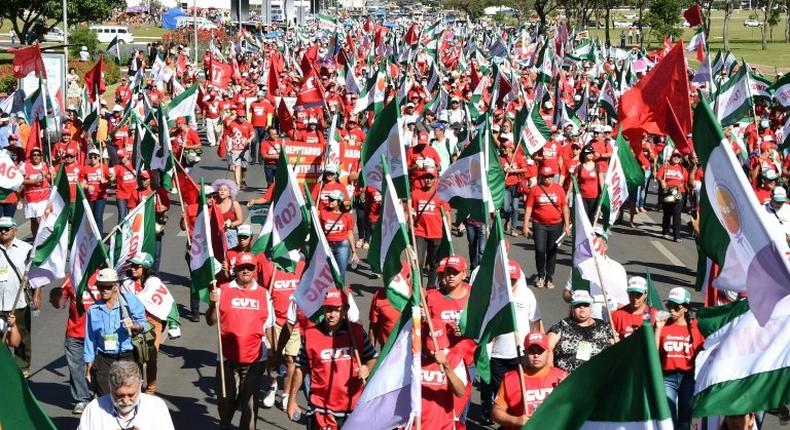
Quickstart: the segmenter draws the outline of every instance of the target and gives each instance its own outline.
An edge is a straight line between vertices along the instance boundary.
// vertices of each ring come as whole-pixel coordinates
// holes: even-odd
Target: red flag
[[[621,98],[618,107],[618,119],[623,132],[630,139],[637,136],[641,139],[641,131],[653,134],[670,135],[670,128],[679,128],[678,134],[686,136],[692,128],[692,120],[688,90],[688,82],[682,41],[678,41],[669,53],[634,87],[624,93]],[[641,141],[631,140],[632,147],[641,148]],[[674,113],[676,120],[674,125],[669,125],[669,117]],[[667,108],[667,100],[673,108],[673,112],[669,112]],[[675,143],[682,145],[683,141]]]
[[[299,92],[297,98],[295,105],[305,109],[325,106],[324,96],[320,81],[314,69],[311,69],[310,73],[306,75]]]
[[[267,79],[267,85],[269,90],[269,94],[274,95],[279,95],[279,78],[277,69],[275,66],[275,61],[273,57],[269,63],[269,67]]]
[[[478,86],[481,80],[479,72],[477,67],[476,62],[472,62],[471,69],[471,88],[473,92]]]
[[[700,25],[702,21],[701,9],[698,3],[696,3],[682,13],[687,22],[689,23],[690,27],[694,27]]]
[[[700,63],[704,60],[705,52],[705,48],[704,44],[700,43],[698,43],[696,47],[696,55],[697,59]]]
[[[300,68],[304,76],[308,75],[313,68],[314,70],[313,64],[319,59],[318,50],[319,52],[318,45],[314,44],[306,50],[301,60],[300,64]]]
[[[671,102],[665,97],[666,111],[667,118],[666,119],[666,134],[672,139],[675,144],[676,149],[685,154],[691,154],[693,146],[689,142],[687,138],[687,133],[685,133],[680,125],[676,114]]]
[[[30,153],[35,147],[43,152],[43,148],[42,135],[40,125],[37,116],[32,122],[30,133],[28,137],[28,140],[25,144],[25,159],[30,161]]]
[[[363,28],[366,33],[370,33],[373,29],[373,25],[372,18],[369,16],[368,16],[363,26]]]
[[[504,99],[513,89],[513,87],[509,80],[507,79],[500,70],[496,79],[498,79],[498,88],[497,99],[494,104],[500,104]]]
[[[289,135],[290,136],[295,129],[294,120],[287,106],[282,98],[281,99],[278,108],[277,114],[280,127],[281,131]]]
[[[410,46],[416,45],[418,43],[419,39],[416,28],[416,26],[413,22],[409,28],[404,36],[404,41]]]
[[[199,188],[196,182],[192,178],[184,169],[182,165],[176,160],[174,160],[176,165],[177,182],[176,183],[183,202],[186,207],[193,205],[197,205],[199,200]]]
[[[349,51],[353,56],[356,51],[356,46],[353,39],[352,38],[350,32],[349,32],[347,33],[346,34],[346,41],[347,47]]]
[[[14,54],[12,65],[13,69],[13,76],[16,78],[24,78],[31,72],[35,72],[35,76],[41,78],[45,79],[47,78],[44,64],[39,45],[37,43],[29,47],[8,50]]]
[[[214,87],[226,90],[231,80],[233,71],[231,65],[220,62],[220,61],[215,60],[211,62],[210,77],[210,82]]]
[[[106,88],[104,80],[104,69],[103,56],[100,56],[96,64],[88,71],[84,77],[84,82],[88,92],[91,101],[95,101],[99,95],[105,92]]]

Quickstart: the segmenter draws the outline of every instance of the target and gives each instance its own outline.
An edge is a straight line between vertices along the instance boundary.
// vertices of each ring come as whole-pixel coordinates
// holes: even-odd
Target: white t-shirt
[[[778,220],[782,227],[782,229],[786,235],[790,234],[790,205],[785,203],[779,210],[776,210],[772,207],[770,202],[765,204],[766,210],[770,216]]]
[[[531,323],[541,320],[541,313],[538,307],[536,299],[533,293],[528,287],[523,272],[516,283],[512,301],[518,330],[519,344],[523,345],[525,337],[531,330]],[[490,357],[495,358],[508,359],[515,358],[517,354],[515,339],[513,333],[508,333],[494,338],[491,345]]]
[[[163,400],[155,396],[141,393],[136,415],[132,412],[129,417],[131,421],[118,417],[114,409],[110,396],[106,395],[91,401],[84,411],[80,419],[78,430],[98,430],[134,427],[139,430],[173,430],[174,426],[168,409]]]

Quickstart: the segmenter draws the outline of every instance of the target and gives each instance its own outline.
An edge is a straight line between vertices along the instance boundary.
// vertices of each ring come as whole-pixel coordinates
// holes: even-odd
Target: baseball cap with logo
[[[528,349],[532,346],[540,346],[542,349],[547,350],[549,349],[549,342],[547,336],[540,332],[533,331],[533,332],[528,333],[524,340],[524,348]]]
[[[242,224],[237,227],[237,235],[239,236],[246,237],[250,237],[252,234],[252,227],[248,224]]]
[[[555,175],[555,171],[552,166],[545,166],[541,168],[540,174],[543,176],[553,176]]]
[[[345,301],[344,294],[339,290],[335,288],[327,290],[326,296],[323,303],[323,306],[341,307],[345,305]]]
[[[11,228],[16,226],[17,225],[15,219],[12,217],[0,217],[0,228]]]
[[[511,280],[518,280],[521,275],[522,271],[520,267],[519,263],[512,259],[510,259],[508,263],[508,272]]]
[[[593,303],[593,299],[589,292],[585,290],[576,290],[572,292],[571,305],[575,306],[579,304],[587,304],[589,305]]]
[[[459,272],[463,272],[467,269],[467,265],[465,259],[460,256],[450,256],[442,259],[439,264],[437,268],[437,273],[443,273],[446,269],[451,268]]]
[[[236,268],[247,267],[251,266],[254,268],[256,265],[256,260],[254,255],[248,252],[243,252],[238,255],[238,259],[236,264]]]
[[[771,199],[776,202],[779,203],[783,203],[787,201],[787,193],[785,188],[781,186],[777,186],[772,190],[771,195]]]
[[[148,253],[144,252],[140,252],[135,255],[130,261],[131,265],[138,265],[142,266],[146,268],[151,268],[154,262],[153,257]]]
[[[676,287],[669,291],[668,302],[670,302],[681,305],[686,305],[690,304],[691,299],[689,291],[684,288],[680,287]]]
[[[76,149],[72,147],[67,147],[65,153],[67,157],[75,157],[76,155]]]
[[[776,172],[772,169],[763,169],[761,173],[761,177],[767,180],[772,181],[777,180],[778,176]]]
[[[634,276],[628,279],[628,283],[627,290],[626,288],[627,293],[634,293],[645,294],[647,291],[647,283],[646,279],[640,276]]]
[[[111,268],[104,268],[99,271],[96,280],[96,284],[111,284],[119,282],[117,274],[115,270]]]

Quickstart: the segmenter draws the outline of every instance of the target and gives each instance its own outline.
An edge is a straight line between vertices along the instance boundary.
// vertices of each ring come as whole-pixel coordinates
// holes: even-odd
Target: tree
[[[653,0],[649,3],[647,16],[645,21],[651,28],[651,32],[656,32],[659,38],[666,36],[678,37],[682,34],[682,30],[679,26],[681,14],[684,8],[681,2],[674,0]]]
[[[62,0],[1,0],[0,5],[0,18],[7,19],[11,22],[13,30],[17,35],[22,43],[28,44],[33,42],[57,25],[62,23]],[[67,5],[68,20],[72,23],[85,22],[97,22],[102,21],[110,17],[113,7],[113,2],[109,0],[68,0]]]
[[[768,43],[767,39],[768,35],[769,20],[773,6],[773,0],[767,0],[764,10],[763,19],[763,24],[761,28],[761,50],[766,51],[768,48]]]
[[[448,7],[460,10],[464,12],[468,15],[470,19],[474,20],[482,16],[484,12],[484,10],[488,5],[488,0],[450,0],[446,3]]]
[[[782,13],[782,9],[780,7],[776,7],[771,10],[767,22],[769,26],[769,37],[772,43],[774,39],[773,36],[774,27],[776,27],[780,22],[781,17]]]
[[[734,2],[737,0],[724,0],[724,17],[722,33],[723,39],[723,47],[725,52],[728,52],[730,50],[729,39],[729,30],[730,20],[735,6]]]

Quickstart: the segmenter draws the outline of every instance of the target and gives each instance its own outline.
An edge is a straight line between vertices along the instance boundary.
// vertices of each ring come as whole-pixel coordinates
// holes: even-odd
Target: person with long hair
[[[243,223],[244,219],[243,213],[240,205],[236,199],[238,188],[234,182],[226,179],[217,179],[211,184],[212,188],[216,193],[214,197],[214,203],[219,208],[223,218],[221,222],[225,230],[226,239],[228,248],[234,248],[238,243],[237,227]]]
[[[692,416],[691,401],[694,391],[694,361],[704,342],[704,337],[698,328],[697,321],[690,316],[690,293],[682,287],[676,287],[670,291],[666,305],[669,312],[669,319],[657,318],[655,325],[656,334],[655,336],[664,375],[664,385],[672,416],[674,428],[678,430],[690,430]]]

